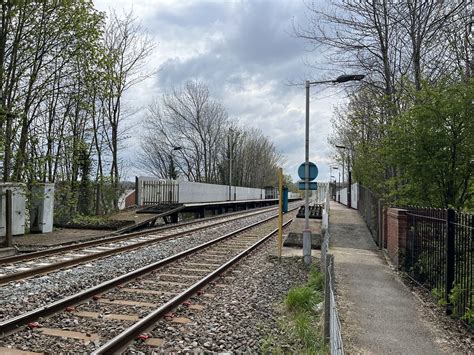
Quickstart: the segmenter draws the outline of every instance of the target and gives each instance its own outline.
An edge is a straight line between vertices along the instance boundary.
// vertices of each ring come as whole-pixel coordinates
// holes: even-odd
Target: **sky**
[[[146,106],[174,87],[180,87],[188,80],[200,80],[208,86],[212,96],[223,104],[228,112],[229,118],[242,126],[258,128],[271,140],[285,159],[283,166],[284,173],[292,175],[294,181],[298,181],[297,168],[304,160],[305,109],[305,89],[302,85],[306,79],[313,80],[333,78],[344,72],[329,73],[312,68],[306,63],[318,63],[322,58],[303,41],[294,35],[293,24],[305,27],[308,21],[308,12],[304,0],[231,1],[227,0],[201,1],[174,0],[94,0],[97,10],[108,12],[113,9],[119,13],[133,10],[134,15],[157,45],[147,64],[149,71],[156,70],[156,74],[130,89],[124,97],[123,105],[138,110],[129,123],[134,129],[129,131],[129,139],[121,155],[127,166],[125,172],[129,178],[144,173],[132,165],[140,151],[140,136],[143,132],[140,124],[146,113]],[[338,87],[312,89],[310,108],[310,158],[319,168],[318,181],[327,181],[330,175],[329,168],[333,151],[327,139],[331,131],[331,118],[335,107],[345,102],[345,96]]]

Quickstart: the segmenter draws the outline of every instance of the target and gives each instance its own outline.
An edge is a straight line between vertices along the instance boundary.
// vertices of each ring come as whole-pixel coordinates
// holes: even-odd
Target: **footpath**
[[[329,226],[330,238],[330,250],[335,259],[336,293],[345,352],[349,354],[441,354],[452,353],[440,339],[424,319],[418,298],[413,295],[400,280],[398,275],[388,266],[381,251],[376,246],[369,231],[357,210],[352,210],[336,202],[331,202]]]

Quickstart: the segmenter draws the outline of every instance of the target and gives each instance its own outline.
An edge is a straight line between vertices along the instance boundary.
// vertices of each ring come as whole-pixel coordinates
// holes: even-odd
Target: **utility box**
[[[12,209],[13,213],[12,220],[13,224],[12,229],[12,235],[23,235],[25,232],[25,188],[24,184],[18,183],[0,183],[0,237],[6,237],[6,191],[11,189],[12,193]]]
[[[31,196],[30,223],[30,231],[33,232],[45,233],[52,232],[53,228],[54,200],[54,183],[45,183],[33,186]]]

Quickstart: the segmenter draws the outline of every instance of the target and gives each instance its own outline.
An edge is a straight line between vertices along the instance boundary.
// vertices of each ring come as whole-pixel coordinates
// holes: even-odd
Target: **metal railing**
[[[330,350],[331,354],[344,354],[343,344],[341,332],[341,326],[336,303],[334,292],[334,269],[333,258],[334,257],[330,256],[329,269],[327,273],[329,280],[330,306],[329,304],[330,338]]]
[[[338,313],[334,289],[335,289],[334,278],[334,259],[333,255],[329,253],[329,247],[330,235],[328,222],[329,214],[330,192],[328,188],[325,200],[325,207],[323,213],[323,224],[326,223],[326,228],[323,229],[324,238],[321,247],[321,269],[325,274],[325,290],[324,313],[324,335],[330,346],[330,353],[334,355],[343,355],[344,351],[341,330],[341,326]]]
[[[447,313],[468,321],[472,324],[474,296],[474,215],[460,212],[449,209],[443,209],[407,207],[407,242],[404,260],[405,271],[422,286],[432,291],[435,296],[444,299],[447,305]]]
[[[152,179],[138,178],[136,182],[136,193],[137,205],[142,206],[152,205],[164,203],[170,204],[179,203],[179,185],[177,181],[171,180],[164,180]]]
[[[370,232],[375,243],[381,248],[382,241],[381,232],[382,223],[383,213],[382,215],[383,201],[377,195],[367,188],[359,184],[358,185],[358,209],[360,214],[364,220]]]

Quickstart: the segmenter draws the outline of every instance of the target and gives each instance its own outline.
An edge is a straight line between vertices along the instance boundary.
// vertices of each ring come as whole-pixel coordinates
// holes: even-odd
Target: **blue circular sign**
[[[309,179],[310,181],[315,180],[318,174],[318,169],[316,165],[314,163],[310,162],[308,163],[309,167]],[[300,178],[304,181],[305,179],[305,163],[303,163],[299,166],[298,170],[298,174]]]

